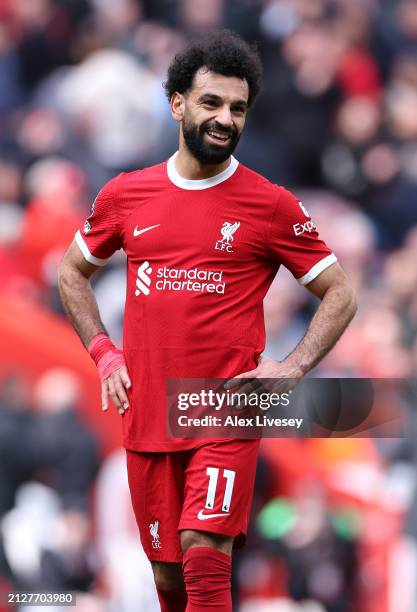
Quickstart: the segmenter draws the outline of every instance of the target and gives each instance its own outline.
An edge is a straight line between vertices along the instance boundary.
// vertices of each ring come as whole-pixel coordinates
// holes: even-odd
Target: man
[[[122,417],[131,495],[143,545],[151,562],[162,611],[231,610],[230,576],[232,544],[241,542],[246,531],[255,474],[259,440],[207,440],[171,439],[166,435],[165,380],[170,378],[245,377],[300,379],[333,347],[357,309],[352,289],[335,256],[321,240],[305,208],[293,195],[240,164],[232,155],[244,127],[248,110],[260,88],[261,68],[257,53],[233,33],[223,31],[200,38],[172,61],[165,86],[174,120],[180,124],[179,149],[166,163],[116,177],[100,191],[90,215],[67,252],[60,267],[59,284],[63,303],[75,328],[98,367],[102,383],[102,409],[106,411],[109,394]],[[263,299],[281,263],[322,302],[301,342],[280,364],[262,356],[264,345]],[[123,353],[112,344],[102,324],[88,278],[120,247],[127,253],[127,285]]]

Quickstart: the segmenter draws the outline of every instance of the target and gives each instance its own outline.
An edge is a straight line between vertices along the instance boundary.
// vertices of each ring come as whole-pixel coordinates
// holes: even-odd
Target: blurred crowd
[[[416,377],[417,358],[417,0],[0,0],[0,299],[35,307],[63,319],[55,281],[58,263],[101,186],[116,173],[161,162],[176,150],[178,136],[162,87],[169,62],[191,36],[219,27],[229,27],[258,46],[264,65],[265,83],[236,154],[239,160],[298,194],[352,279],[359,295],[359,312],[347,333],[313,374],[386,378]],[[415,476],[416,452],[410,441],[356,438],[347,440],[265,441],[259,470],[249,546],[237,556],[233,592],[242,612],[324,612],[414,612],[417,608],[417,573]],[[7,351],[1,351],[0,424],[0,584],[31,588],[63,588],[81,593],[77,610],[135,612],[157,610],[149,568],[140,547],[131,513],[121,452],[103,455],[97,430],[83,420],[79,405],[79,383],[75,372],[53,369],[32,380],[17,369],[7,373]],[[283,358],[302,336],[317,302],[282,269],[265,300],[268,356]],[[113,339],[120,344],[125,287],[123,254],[117,254],[93,282],[103,319]]]

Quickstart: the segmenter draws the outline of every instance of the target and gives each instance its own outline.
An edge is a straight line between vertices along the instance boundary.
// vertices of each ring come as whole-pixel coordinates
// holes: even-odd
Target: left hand
[[[256,368],[250,371],[242,373],[227,381],[224,386],[225,389],[232,389],[239,387],[238,392],[247,394],[260,391],[262,389],[266,392],[283,393],[288,392],[295,387],[303,375],[301,368],[297,368],[285,361],[277,362],[267,357],[261,355]],[[248,383],[243,379],[251,379]]]

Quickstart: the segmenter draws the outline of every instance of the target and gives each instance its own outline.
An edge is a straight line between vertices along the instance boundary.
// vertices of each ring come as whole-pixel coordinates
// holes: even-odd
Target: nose
[[[233,125],[233,121],[231,112],[229,107],[225,105],[219,109],[219,110],[216,117],[217,122],[225,128],[231,128]]]

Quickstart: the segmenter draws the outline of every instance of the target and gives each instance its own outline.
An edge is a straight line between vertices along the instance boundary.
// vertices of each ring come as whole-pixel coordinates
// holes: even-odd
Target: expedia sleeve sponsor
[[[317,229],[315,225],[311,219],[309,220],[308,220],[303,223],[297,223],[293,225],[293,229],[294,233],[296,236],[300,236],[306,232],[308,233],[312,233],[313,231]]]
[[[310,282],[327,267],[336,261],[336,257],[325,243],[319,236],[316,226],[305,206],[290,192],[283,188],[279,188],[277,204],[270,225],[270,230],[267,241],[267,247],[272,259],[276,262],[285,266],[302,285]],[[323,265],[318,265],[321,261]]]

